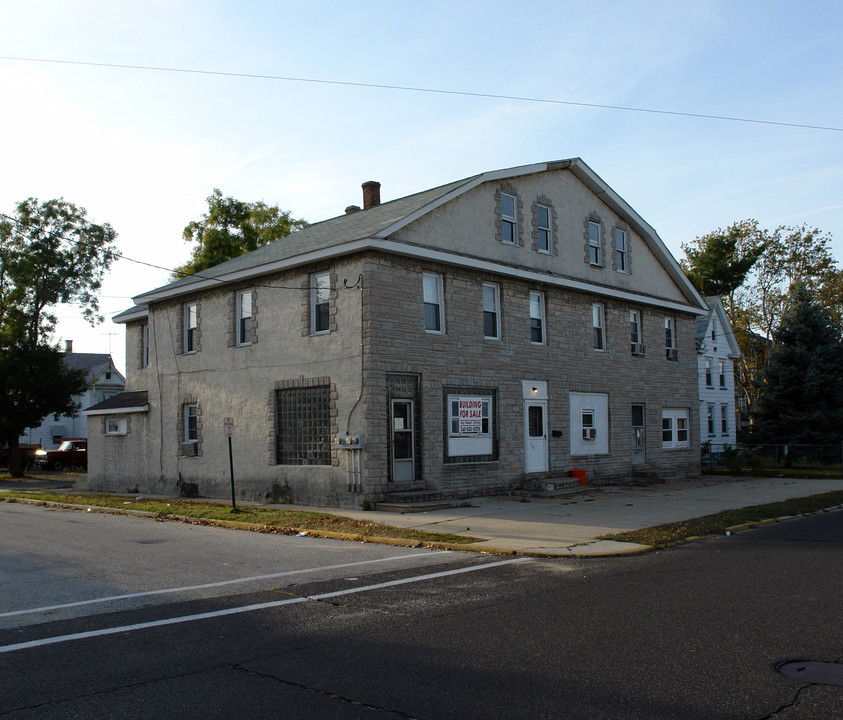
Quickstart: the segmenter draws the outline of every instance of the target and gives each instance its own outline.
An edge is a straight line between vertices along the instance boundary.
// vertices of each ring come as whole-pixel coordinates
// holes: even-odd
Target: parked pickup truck
[[[36,452],[40,449],[40,445],[20,444],[20,452],[21,462],[23,466],[30,465],[34,463]],[[0,466],[4,467],[8,467],[9,463],[9,449],[6,445],[0,448]]]
[[[34,463],[38,466],[58,470],[68,467],[79,466],[87,469],[87,439],[75,438],[77,439],[67,439],[62,442],[57,450],[40,450],[36,451]]]

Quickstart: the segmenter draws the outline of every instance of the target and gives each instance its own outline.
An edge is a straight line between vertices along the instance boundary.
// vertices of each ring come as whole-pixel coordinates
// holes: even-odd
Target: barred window
[[[276,391],[276,422],[277,464],[290,465],[331,465],[330,418],[330,386],[317,386],[281,389]]]

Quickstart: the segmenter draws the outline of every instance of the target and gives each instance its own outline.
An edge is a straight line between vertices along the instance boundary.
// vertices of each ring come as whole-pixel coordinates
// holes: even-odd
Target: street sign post
[[[231,491],[232,509],[236,510],[235,492],[233,468],[232,439],[234,432],[234,417],[226,417],[224,420],[224,426],[225,434],[228,440],[230,475]]]

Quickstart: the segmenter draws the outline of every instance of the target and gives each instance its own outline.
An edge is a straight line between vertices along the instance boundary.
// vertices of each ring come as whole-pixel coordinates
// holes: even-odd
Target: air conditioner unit
[[[590,427],[592,428],[582,428],[582,437],[584,441],[596,441],[596,428]]]
[[[194,442],[189,442],[185,443],[180,443],[180,451],[182,456],[191,457],[197,456],[198,452],[198,443]]]
[[[666,358],[669,360],[678,360],[678,353],[677,349],[673,348],[666,348]]]
[[[631,353],[634,355],[645,355],[646,351],[646,345],[642,343],[631,343]]]

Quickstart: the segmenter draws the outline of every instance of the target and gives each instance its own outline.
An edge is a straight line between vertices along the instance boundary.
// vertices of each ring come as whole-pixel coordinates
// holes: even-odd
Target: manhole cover
[[[785,676],[814,684],[833,685],[843,686],[843,664],[828,662],[787,662],[778,666],[778,671]]]

